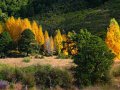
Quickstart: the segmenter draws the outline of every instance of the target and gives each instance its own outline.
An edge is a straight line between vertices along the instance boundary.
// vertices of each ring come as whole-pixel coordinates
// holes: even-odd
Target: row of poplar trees
[[[42,50],[46,53],[50,54],[51,55],[55,54],[53,53],[61,54],[61,52],[63,52],[64,53],[62,54],[68,55],[68,51],[66,46],[65,49],[63,43],[64,42],[68,41],[67,40],[67,35],[63,34],[61,34],[60,30],[56,30],[56,32],[55,36],[49,36],[49,34],[46,30],[43,34],[42,26],[39,25],[35,22],[37,21],[30,22],[28,18],[23,19],[19,18],[17,19],[12,16],[13,17],[8,18],[7,22],[6,20],[4,27],[5,26],[4,28],[3,25],[0,25],[0,33],[1,33],[6,30],[10,35],[13,41],[13,42],[18,43],[18,42],[21,38],[22,35],[21,34],[27,29],[28,29],[34,34],[36,42],[40,45],[39,46],[43,48]],[[74,54],[76,53],[74,52],[76,51],[72,50]],[[62,51],[62,50],[64,47],[64,50]]]

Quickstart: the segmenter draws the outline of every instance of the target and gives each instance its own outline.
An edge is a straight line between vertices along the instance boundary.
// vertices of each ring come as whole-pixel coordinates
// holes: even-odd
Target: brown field
[[[44,57],[43,59],[39,59],[31,58],[30,62],[26,63],[27,62],[23,62],[23,59],[25,58],[10,58],[0,59],[0,63],[3,64],[7,64],[12,66],[23,67],[29,66],[32,65],[38,65],[36,64],[43,65],[47,65],[47,64],[52,66],[55,67],[69,68],[76,65],[73,64],[73,60],[71,59],[57,59],[56,56],[52,56],[54,57]],[[120,60],[115,60],[113,67],[114,68],[118,66],[120,66]]]
[[[54,67],[69,68],[74,65],[73,62],[73,60],[69,59],[56,59],[56,57],[54,56],[52,57],[45,57],[42,59],[37,59],[33,58],[29,61],[31,62],[27,62],[29,63],[23,62],[23,59],[25,58],[10,58],[0,59],[0,63],[3,64],[7,64],[12,66],[23,67],[24,67],[32,65],[38,65],[36,64],[43,65],[48,65],[46,64],[53,66]]]
[[[27,62],[23,62],[23,59],[25,58],[10,58],[0,59],[0,64],[5,64],[16,67],[24,67],[32,65],[50,65],[54,67],[65,68],[69,68],[73,66],[75,66],[75,64],[74,64],[72,59],[57,59],[56,56],[52,56],[54,57],[45,57],[42,59],[38,59],[32,58],[31,57],[30,62],[26,63]],[[120,66],[120,60],[115,60],[114,62],[113,69],[119,66]]]

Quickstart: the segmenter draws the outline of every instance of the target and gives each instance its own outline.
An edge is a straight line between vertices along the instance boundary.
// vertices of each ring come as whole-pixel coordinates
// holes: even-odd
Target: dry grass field
[[[31,57],[30,62],[26,63],[27,62],[23,62],[23,59],[25,58],[10,58],[0,59],[0,63],[3,64],[7,64],[12,66],[23,67],[24,67],[32,65],[38,65],[36,64],[43,65],[50,65],[54,67],[65,68],[69,68],[74,65],[73,62],[73,60],[69,59],[58,59],[54,56],[52,57],[45,57],[42,59],[38,59],[32,58]]]

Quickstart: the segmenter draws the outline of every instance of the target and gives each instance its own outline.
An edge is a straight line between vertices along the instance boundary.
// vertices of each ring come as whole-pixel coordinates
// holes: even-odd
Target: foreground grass
[[[120,61],[115,61],[115,62],[111,70],[112,81],[110,83],[103,85],[105,84],[101,85],[98,85],[86,87],[83,89],[79,89],[72,84],[71,87],[72,88],[67,89],[59,87],[60,86],[48,88],[46,89],[47,88],[43,88],[41,90],[51,90],[51,89],[54,90],[120,90]],[[34,79],[30,79],[30,80],[27,78],[29,75],[29,78],[33,78],[32,77],[29,73],[29,72],[33,74],[37,71],[35,70],[40,70],[39,74],[40,74],[40,75],[41,77],[41,72],[45,74],[43,75],[48,74],[46,73],[50,71],[47,71],[51,69],[45,69],[45,68],[41,67],[43,68],[42,70],[40,65],[40,69],[39,67],[34,67],[34,64],[30,64],[29,67],[27,64],[31,63],[31,61],[27,63],[22,61],[24,59],[21,59],[21,63],[24,63],[25,65],[24,67],[20,66],[17,66],[19,67],[15,70],[19,70],[15,73],[19,73],[17,75],[18,75],[17,77],[19,77],[19,74],[21,75],[21,73],[24,77],[25,75],[24,79],[25,81],[24,83],[28,83],[28,85],[30,81],[31,83]],[[15,66],[11,66],[14,64],[9,64],[7,63],[5,64],[0,64],[0,72],[6,71],[8,72],[5,72],[8,77],[9,80],[14,80],[14,77],[13,79],[9,79],[14,75]],[[48,63],[46,63],[44,63],[44,65],[48,65],[48,68],[49,66],[48,64],[49,64],[50,62],[52,66],[52,63],[55,64],[60,64],[60,63],[62,64],[64,60],[64,62],[65,62],[65,60],[57,59],[52,60],[49,58],[50,59],[49,62],[48,61],[47,59],[49,59],[47,58],[43,58],[45,59],[40,60],[42,59],[39,59],[40,61],[45,60],[43,61]],[[13,82],[11,83],[15,83],[12,85],[17,88],[25,87],[22,83],[21,85],[21,81],[16,83]],[[63,68],[61,64],[58,68],[57,66],[58,69],[62,68],[60,69],[66,69],[66,68],[68,65],[69,64],[68,63],[65,63],[64,63],[65,67],[64,66]],[[40,90],[41,87],[37,86],[35,86],[30,89],[31,90]],[[54,60],[59,60],[58,61],[57,63],[54,63]],[[71,63],[69,63],[72,67],[73,64],[72,61]],[[58,77],[64,76],[63,74],[59,74],[60,76]],[[54,65],[52,67],[57,68],[55,66]],[[36,61],[33,58],[34,62]],[[14,61],[15,63],[15,60],[17,60],[16,58]],[[21,70],[20,68],[22,68],[22,72]],[[15,90],[17,89],[13,89],[11,90]],[[54,73],[55,75],[56,70]],[[25,72],[28,74],[23,73]],[[11,62],[12,63],[13,63],[13,61]],[[20,89],[21,90],[24,88]],[[45,70],[44,72],[44,68]],[[56,74],[58,74],[57,72]],[[39,76],[38,74],[37,75]],[[27,79],[27,82],[26,81]]]

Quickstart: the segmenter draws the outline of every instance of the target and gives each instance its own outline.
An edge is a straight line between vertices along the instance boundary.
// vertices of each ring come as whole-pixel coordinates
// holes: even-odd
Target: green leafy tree
[[[91,35],[92,34],[86,31],[88,30],[81,30],[80,33],[77,34],[72,37],[73,41],[77,43],[76,44],[78,49],[78,54],[73,57],[75,65],[76,63],[77,65],[77,67],[75,69],[75,75],[77,79],[77,84],[81,86],[85,86],[93,84],[98,83],[109,80],[109,76],[108,78],[110,68],[113,62],[114,54],[110,51],[105,43],[102,39],[97,36]]]
[[[28,2],[28,0],[0,0],[0,8],[3,12],[4,13],[8,14],[9,16],[14,15],[18,16],[20,14],[18,13],[21,9],[21,7],[26,6]]]
[[[23,32],[21,35],[21,39],[18,41],[18,45],[19,51],[26,53],[28,55],[29,54],[33,54],[38,53],[38,45],[35,40],[35,36],[31,30],[27,29],[24,31]]]

